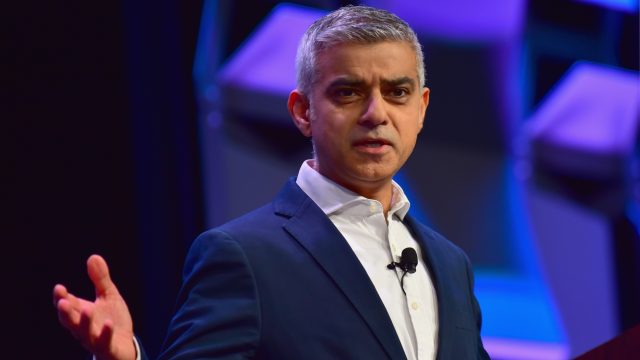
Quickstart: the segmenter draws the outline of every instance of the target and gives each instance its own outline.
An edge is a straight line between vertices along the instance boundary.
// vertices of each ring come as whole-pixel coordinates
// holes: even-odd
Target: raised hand
[[[65,286],[58,284],[54,287],[53,294],[54,305],[57,309],[60,323],[69,330],[76,339],[99,360],[132,360],[136,358],[136,351],[133,341],[133,323],[127,305],[110,278],[106,261],[100,255],[91,255],[87,261],[87,268],[88,274],[94,285],[96,294],[95,302],[76,297],[67,291]]]

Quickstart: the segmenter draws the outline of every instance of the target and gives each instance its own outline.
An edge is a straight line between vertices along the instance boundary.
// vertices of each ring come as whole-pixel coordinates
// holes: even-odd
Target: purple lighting
[[[483,338],[484,345],[488,353],[495,359],[524,360],[564,360],[569,358],[569,351],[566,345],[553,343],[546,343],[523,341],[509,339],[487,338]]]
[[[220,79],[223,84],[231,84],[236,87],[272,93],[287,96],[296,85],[295,74],[295,56],[298,44],[305,30],[311,23],[324,14],[324,12],[309,8],[287,4],[282,4],[275,7],[267,19],[263,22],[223,67],[220,73]]]
[[[518,36],[521,31],[526,1],[522,0],[488,0],[484,1],[468,0],[449,0],[445,1],[425,0],[405,0],[401,1],[383,0],[368,0],[363,2],[368,5],[388,10],[396,14],[408,22],[418,33],[432,37],[438,37],[466,41],[486,41],[509,40]]]
[[[624,155],[630,153],[634,146],[639,113],[640,98],[638,73],[582,62],[574,65],[557,86],[548,96],[531,119],[528,129],[532,138],[553,144],[589,153]]]

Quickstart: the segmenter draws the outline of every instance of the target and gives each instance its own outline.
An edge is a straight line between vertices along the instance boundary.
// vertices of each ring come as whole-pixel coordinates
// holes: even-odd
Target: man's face
[[[305,135],[312,137],[315,152],[316,168],[320,173],[341,185],[361,194],[390,184],[391,178],[402,166],[413,151],[417,136],[421,129],[428,100],[429,91],[420,87],[417,71],[416,56],[409,43],[390,41],[373,44],[341,44],[321,52],[317,58],[316,79],[308,99],[308,127],[296,123]]]

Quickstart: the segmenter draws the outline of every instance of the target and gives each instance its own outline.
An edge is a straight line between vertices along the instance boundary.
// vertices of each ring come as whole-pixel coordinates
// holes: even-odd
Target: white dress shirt
[[[307,160],[301,166],[296,182],[301,188],[321,209],[329,218],[346,240],[364,268],[376,289],[390,317],[408,360],[432,360],[436,355],[438,326],[436,294],[418,244],[402,221],[409,210],[410,204],[399,185],[393,181],[393,194],[390,209],[385,220],[382,204],[376,200],[367,199],[333,182],[313,169],[313,160]],[[401,285],[402,269],[390,270],[386,267],[391,261],[399,262],[402,250],[408,247],[415,249],[418,255],[419,262],[415,273],[405,275],[403,283],[406,296]]]

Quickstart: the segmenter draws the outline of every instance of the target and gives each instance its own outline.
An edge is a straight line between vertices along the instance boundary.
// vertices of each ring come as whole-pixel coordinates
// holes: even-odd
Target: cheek
[[[403,151],[406,157],[412,152],[416,144],[418,135],[421,128],[416,124],[416,125],[404,129],[404,133],[400,134],[402,141],[403,147]]]
[[[349,133],[349,129],[347,125],[347,122],[341,114],[333,112],[325,112],[314,118],[314,123],[312,123],[312,127],[316,134],[321,134],[324,142],[339,143],[346,139]]]
[[[344,137],[339,126],[338,127],[334,121],[326,121],[330,118],[325,114],[316,113],[313,115],[320,115],[311,118],[311,127],[313,143],[316,150],[328,156],[333,156],[329,154],[338,152],[342,148],[341,141]]]

